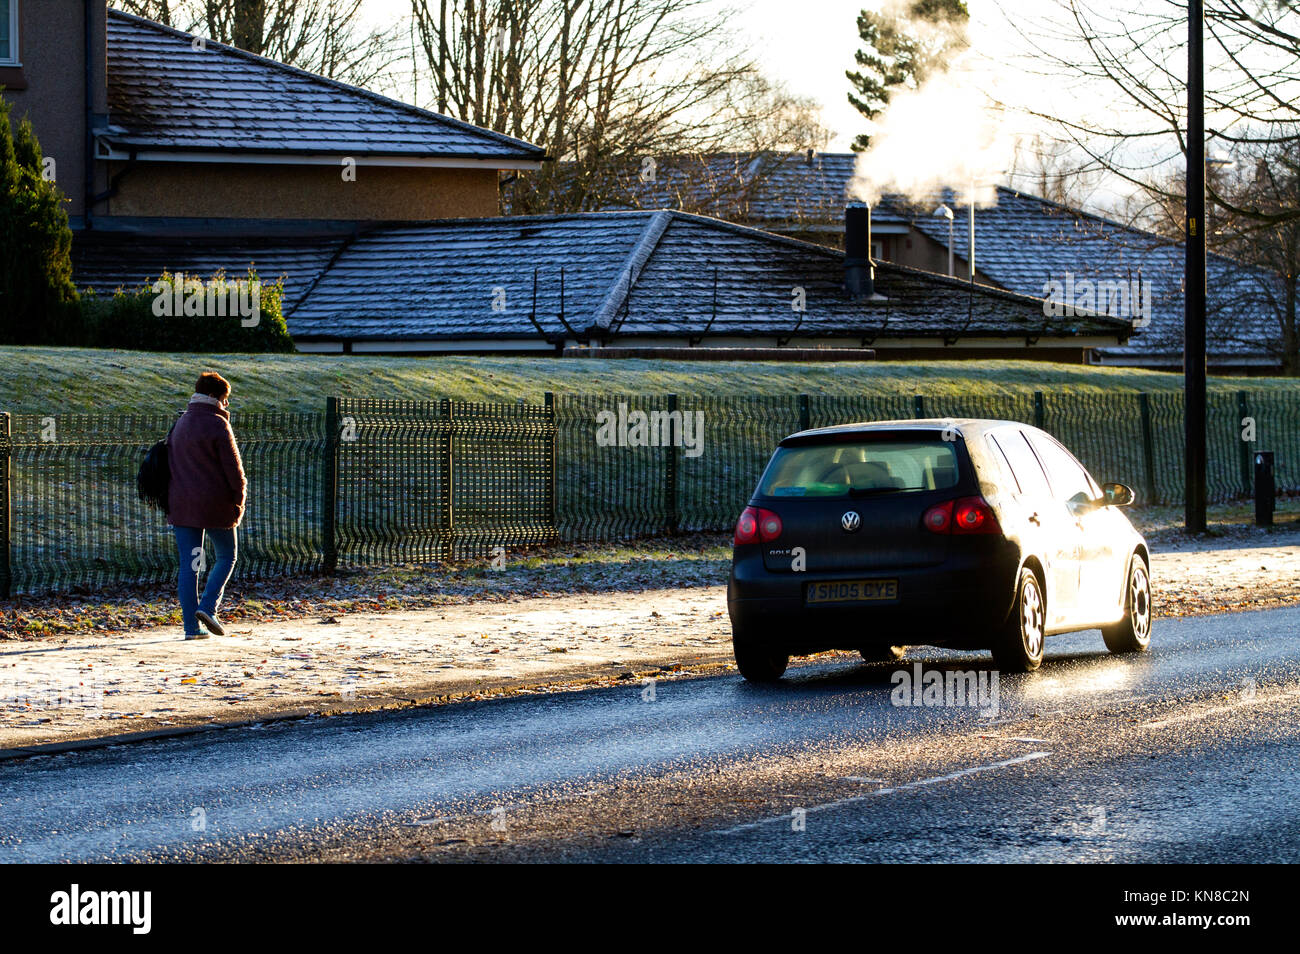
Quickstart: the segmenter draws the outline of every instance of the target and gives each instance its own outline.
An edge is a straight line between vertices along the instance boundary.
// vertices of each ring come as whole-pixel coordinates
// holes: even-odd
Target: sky
[[[767,77],[784,82],[793,93],[814,98],[823,107],[823,123],[835,134],[829,147],[832,151],[847,151],[855,136],[864,131],[863,119],[846,99],[850,87],[844,72],[854,67],[854,54],[860,45],[855,19],[861,9],[879,7],[879,0],[719,0],[719,8],[727,4],[741,11],[731,24]],[[972,14],[972,35],[981,50],[1000,60],[1009,49],[1004,8],[1012,12],[1044,6],[1041,0],[967,0]],[[408,14],[410,0],[363,0],[365,11],[378,22],[391,22]],[[1111,0],[1098,0],[1097,6],[1107,6]]]
[[[1034,109],[1046,115],[1078,115],[1086,110],[1107,120],[1117,101],[1114,88],[1083,89],[1063,79],[1026,72],[1027,41],[1016,29],[1040,30],[1059,8],[1050,0],[966,0],[972,16],[969,31],[972,53],[955,72],[931,88],[926,99],[899,110],[897,93],[890,112],[896,114],[895,130],[872,130],[879,180],[901,169],[916,173],[912,182],[879,182],[865,191],[925,191],[936,174],[984,183],[989,197],[993,180],[1023,185],[1005,175],[1019,159],[1015,144],[1045,130],[1045,124],[1019,111],[988,117],[982,107],[988,90],[1010,106]],[[860,45],[855,17],[862,8],[878,8],[883,0],[718,0],[719,10],[729,6],[739,11],[728,24],[767,77],[782,82],[792,92],[820,103],[822,124],[832,132],[829,151],[848,151],[856,135],[869,130],[867,122],[846,100],[850,87],[844,71],[854,68],[854,54]],[[409,14],[409,0],[364,0],[366,14],[388,24]],[[1090,14],[1135,11],[1131,0],[1088,0]],[[1112,184],[1104,187],[1094,204],[1101,210],[1123,200]],[[955,169],[949,158],[959,156]],[[926,167],[912,169],[923,159]]]
[[[860,45],[855,19],[863,6],[861,0],[753,0],[739,32],[749,38],[751,50],[767,75],[788,85],[792,92],[814,98],[823,106],[823,122],[834,134],[830,151],[847,151],[855,136],[864,130],[862,116],[846,101],[850,86],[844,74],[854,66],[854,54]]]

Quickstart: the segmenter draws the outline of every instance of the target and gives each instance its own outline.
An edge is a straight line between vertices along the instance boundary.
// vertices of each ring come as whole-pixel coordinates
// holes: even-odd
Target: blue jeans
[[[200,609],[214,617],[221,600],[225,586],[233,571],[237,556],[237,531],[233,529],[207,529],[177,526],[174,529],[180,563],[178,589],[185,635],[191,636],[200,634],[200,627],[195,614]],[[205,533],[211,538],[216,555],[216,561],[209,570],[206,586],[200,599],[198,590],[200,570],[207,564],[204,546]]]

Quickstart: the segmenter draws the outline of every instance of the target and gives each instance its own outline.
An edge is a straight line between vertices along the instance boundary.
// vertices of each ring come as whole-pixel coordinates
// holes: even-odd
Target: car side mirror
[[[1134,491],[1126,485],[1118,482],[1109,482],[1102,485],[1103,496],[1096,502],[1101,506],[1125,507],[1134,503],[1135,499]]]

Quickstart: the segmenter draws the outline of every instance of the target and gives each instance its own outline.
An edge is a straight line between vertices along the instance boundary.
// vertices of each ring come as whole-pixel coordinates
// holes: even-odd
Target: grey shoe
[[[202,631],[196,634],[188,634],[184,636],[185,640],[198,640],[207,639],[211,636],[207,631]]]
[[[199,609],[195,614],[198,621],[204,625],[210,633],[219,636],[225,636],[225,631],[222,625],[211,615]]]

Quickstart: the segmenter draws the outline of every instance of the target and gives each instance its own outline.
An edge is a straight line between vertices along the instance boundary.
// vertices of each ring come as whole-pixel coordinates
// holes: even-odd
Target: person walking
[[[230,383],[216,372],[201,373],[186,409],[167,438],[167,458],[170,471],[168,494],[168,520],[174,531],[179,557],[178,590],[186,639],[205,639],[211,634],[226,635],[216,615],[237,558],[237,529],[244,513],[247,485],[240,454],[229,420]],[[200,598],[198,581],[205,564],[205,535],[212,540],[216,556]]]

